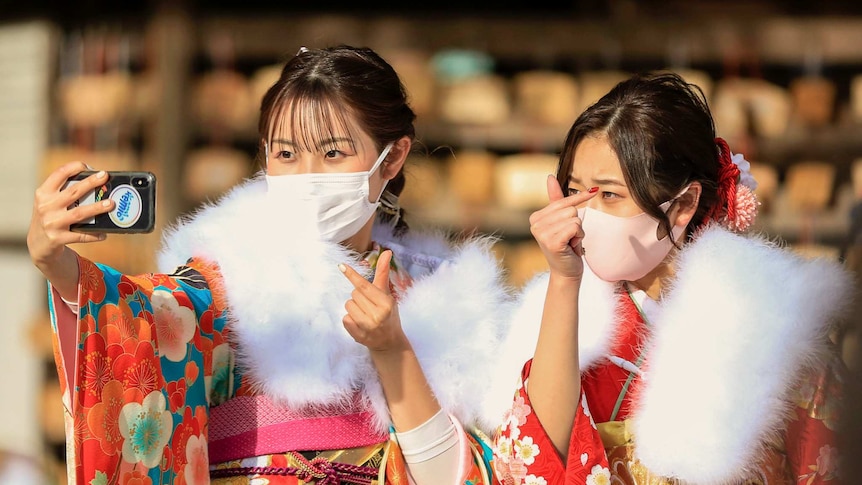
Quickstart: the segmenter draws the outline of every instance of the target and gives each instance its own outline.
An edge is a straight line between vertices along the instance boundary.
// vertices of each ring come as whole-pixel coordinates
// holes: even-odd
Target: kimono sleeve
[[[529,483],[565,484],[608,483],[610,479],[608,462],[600,436],[590,414],[585,396],[582,390],[570,440],[568,460],[560,456],[533,410],[524,384],[528,380],[531,364],[529,360],[523,370],[519,384],[514,396],[512,407],[505,413],[504,420],[494,438],[494,471],[497,482],[518,484]]]
[[[847,370],[837,353],[830,362],[805,374],[800,386],[796,387],[795,406],[785,437],[785,444],[789,468],[795,483],[810,485],[823,484],[840,484],[839,462],[850,457],[843,456],[837,445],[837,434],[836,430],[840,420],[840,407]]]
[[[169,483],[184,479],[186,483],[204,483],[208,476],[207,439],[208,408],[212,397],[229,391],[229,349],[224,336],[224,311],[216,304],[210,282],[204,276],[205,264],[192,262],[179,268],[172,274],[124,275],[110,268],[79,257],[80,279],[77,317],[61,300],[52,288],[49,296],[56,362],[61,383],[66,422],[67,462],[71,483],[90,484],[126,483],[130,481]]]

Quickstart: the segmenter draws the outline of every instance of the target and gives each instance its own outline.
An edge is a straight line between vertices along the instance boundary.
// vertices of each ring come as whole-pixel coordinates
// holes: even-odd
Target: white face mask
[[[584,258],[593,273],[601,279],[609,282],[626,281],[635,281],[643,277],[660,264],[674,246],[673,242],[685,231],[686,226],[674,226],[670,235],[658,240],[659,221],[646,213],[628,217],[615,216],[586,207],[578,209],[578,216],[582,221]],[[672,201],[661,204],[662,210],[666,212],[669,208]]]
[[[388,181],[384,182],[379,194],[374,197],[374,202],[369,201],[370,185],[370,177],[380,166],[392,147],[390,142],[384,149],[369,171],[338,173],[311,173],[274,176],[266,175],[268,202],[298,215],[299,223],[306,226],[298,229],[316,231],[322,240],[335,242],[342,242],[354,235],[370,220],[380,203],[379,199]]]

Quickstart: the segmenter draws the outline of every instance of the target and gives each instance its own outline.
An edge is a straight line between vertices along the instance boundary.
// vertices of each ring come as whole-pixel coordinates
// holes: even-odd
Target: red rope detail
[[[210,470],[210,478],[218,478],[257,475],[294,476],[306,482],[314,481],[317,485],[337,485],[342,484],[371,485],[380,471],[373,467],[360,466],[328,461],[324,458],[319,457],[309,461],[298,453],[290,453],[299,463],[300,467],[242,467]]]
[[[732,221],[736,219],[736,199],[737,185],[740,174],[738,167],[732,162],[730,149],[728,144],[723,138],[717,137],[715,142],[719,149],[719,159],[718,194],[719,202],[713,207],[707,218],[721,221],[722,209],[726,210],[726,219]]]

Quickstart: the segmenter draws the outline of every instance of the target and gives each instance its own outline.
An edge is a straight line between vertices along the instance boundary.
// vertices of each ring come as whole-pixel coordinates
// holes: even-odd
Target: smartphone
[[[155,223],[156,178],[153,173],[142,171],[109,171],[107,181],[75,202],[69,209],[82,205],[97,203],[111,198],[115,203],[114,209],[108,213],[100,214],[92,218],[69,226],[72,231],[115,233],[149,233],[153,231]],[[67,180],[64,188],[71,186],[97,172],[93,171],[83,171]]]

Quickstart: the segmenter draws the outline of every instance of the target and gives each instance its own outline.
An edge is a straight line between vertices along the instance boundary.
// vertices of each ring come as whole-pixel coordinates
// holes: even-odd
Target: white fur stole
[[[337,244],[324,242],[296,231],[289,208],[267,206],[264,181],[255,178],[234,189],[216,204],[209,205],[166,232],[164,247],[159,256],[160,270],[168,271],[192,257],[208,259],[219,263],[230,309],[229,323],[237,349],[237,364],[252,377],[259,391],[285,406],[298,410],[349,403],[357,389],[376,415],[379,430],[387,432],[390,422],[383,393],[366,348],[354,341],[343,327],[344,306],[353,287],[336,266],[344,261],[358,269],[359,256]],[[375,241],[393,249],[396,258],[415,277],[413,286],[400,297],[399,310],[403,328],[442,407],[468,426],[477,425],[488,433],[498,424],[494,418],[482,415],[481,396],[485,394],[502,335],[511,294],[502,283],[502,268],[490,249],[490,239],[474,239],[454,247],[442,234],[413,231],[405,238],[394,238],[386,228],[375,226]]]

